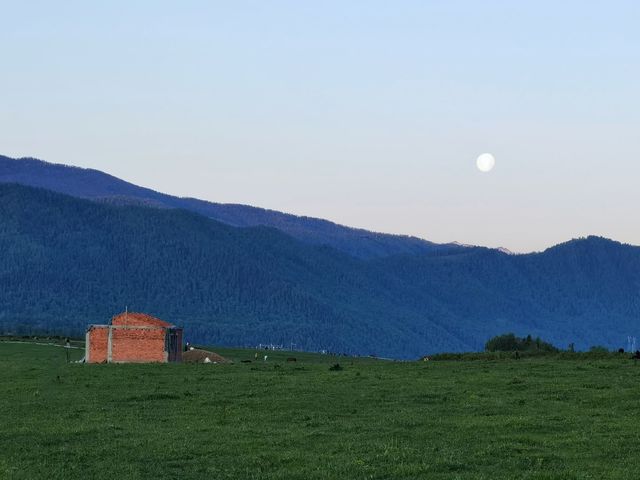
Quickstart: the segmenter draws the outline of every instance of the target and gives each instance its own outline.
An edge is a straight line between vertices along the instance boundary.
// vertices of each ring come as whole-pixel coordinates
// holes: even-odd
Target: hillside
[[[560,346],[575,343],[579,349],[599,343],[614,348],[625,344],[627,335],[636,335],[640,316],[640,248],[594,237],[572,241],[537,254],[515,256],[480,248],[434,252],[428,255],[408,255],[366,260],[355,258],[332,248],[308,245],[269,227],[236,228],[184,210],[102,204],[30,187],[3,183],[0,188],[0,323],[2,332],[50,332],[82,334],[87,323],[102,323],[125,308],[146,312],[185,326],[190,341],[231,345],[254,345],[258,343],[296,344],[302,349],[414,358],[426,353],[480,349],[488,337],[505,332],[538,335]]]
[[[0,317],[0,325],[4,330],[29,329],[79,333],[90,323],[102,323],[124,308],[148,312],[186,326],[189,340],[236,345],[251,345],[259,343],[297,343],[301,348],[400,355],[406,344],[412,355],[421,351],[426,342],[437,348],[464,348],[464,343],[434,324],[429,329],[429,340],[418,340],[413,325],[418,319],[415,312],[408,312],[413,318],[392,311],[401,307],[393,290],[386,290],[377,268],[331,248],[310,246],[285,235],[275,229],[260,227],[242,228],[232,227],[184,210],[105,205],[29,187],[5,184],[0,186]]]
[[[39,187],[77,197],[118,204],[134,204],[170,208],[186,209],[233,226],[270,226],[304,242],[316,245],[328,245],[358,258],[370,258],[401,254],[420,254],[442,249],[450,249],[453,245],[440,245],[414,237],[379,233],[342,226],[326,220],[300,216],[244,205],[214,203],[191,198],[179,198],[134,185],[100,171],[49,163],[30,158],[14,159],[0,155],[0,183],[16,183],[29,186]]]

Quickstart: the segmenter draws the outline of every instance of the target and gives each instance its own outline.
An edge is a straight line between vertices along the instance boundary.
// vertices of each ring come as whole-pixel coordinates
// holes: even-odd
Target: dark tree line
[[[485,350],[490,352],[505,351],[532,352],[557,352],[560,350],[550,343],[544,341],[539,337],[534,338],[530,335],[523,337],[518,337],[512,333],[509,333],[493,337],[485,343]]]

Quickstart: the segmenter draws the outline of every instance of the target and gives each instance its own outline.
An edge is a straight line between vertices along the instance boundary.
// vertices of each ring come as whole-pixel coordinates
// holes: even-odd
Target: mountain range
[[[186,209],[229,225],[240,227],[255,226],[270,226],[306,243],[331,246],[358,258],[370,258],[401,254],[421,254],[444,248],[448,249],[454,245],[441,245],[411,236],[385,234],[343,226],[323,219],[293,215],[246,205],[214,203],[192,198],[181,198],[165,194],[129,183],[100,171],[44,162],[33,158],[14,159],[0,155],[0,183],[14,183],[43,188],[77,197],[124,205],[144,205],[162,208],[177,208]]]
[[[499,333],[533,334],[564,348],[571,342],[583,349],[595,344],[613,348],[625,346],[627,337],[638,333],[640,314],[640,248],[594,236],[573,240],[539,253],[512,255],[493,249],[455,245],[440,245],[411,237],[378,234],[336,225],[330,222],[240,205],[226,205],[173,197],[133,185],[101,172],[45,163],[38,160],[0,157],[0,330],[4,332],[82,334],[87,324],[104,322],[123,309],[143,311],[184,326],[186,338],[193,342],[232,345],[280,344],[301,349],[412,358],[429,353],[481,349],[487,339]]]

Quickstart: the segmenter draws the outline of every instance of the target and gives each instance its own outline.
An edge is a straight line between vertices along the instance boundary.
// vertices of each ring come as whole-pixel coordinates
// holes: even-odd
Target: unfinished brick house
[[[127,312],[113,317],[109,325],[89,325],[86,334],[86,349],[85,362],[90,363],[161,362],[180,362],[182,358],[182,329],[171,324],[146,314]]]

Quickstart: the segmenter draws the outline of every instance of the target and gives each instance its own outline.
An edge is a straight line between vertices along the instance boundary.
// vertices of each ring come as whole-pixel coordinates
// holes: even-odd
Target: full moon
[[[494,168],[495,164],[495,159],[493,155],[489,153],[484,153],[477,157],[476,163],[477,167],[481,172],[488,173]]]

